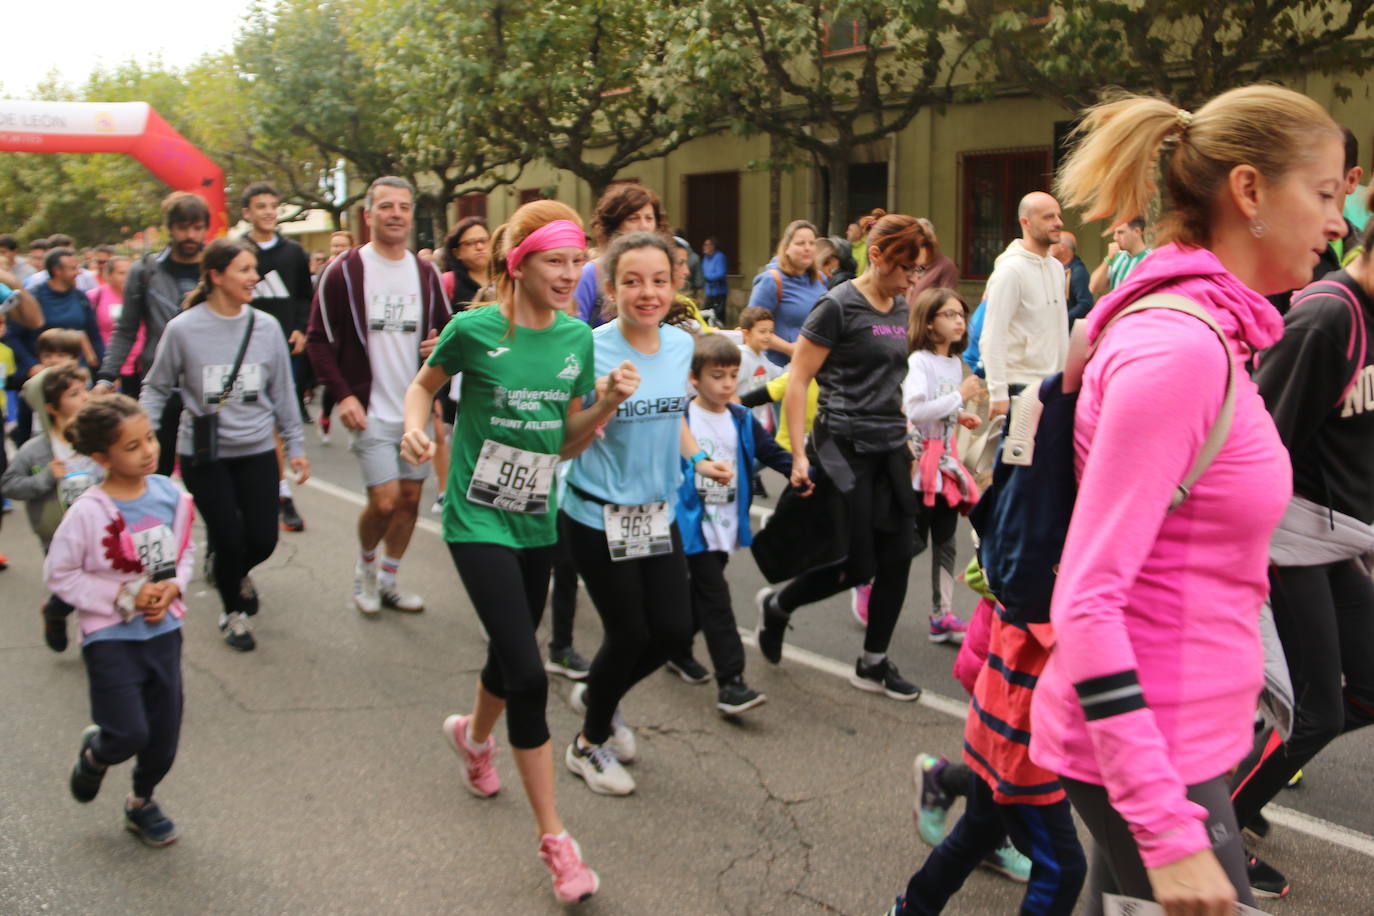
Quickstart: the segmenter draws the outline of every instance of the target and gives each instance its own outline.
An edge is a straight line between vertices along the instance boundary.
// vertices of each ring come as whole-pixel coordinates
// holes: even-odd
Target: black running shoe
[[[281,526],[287,532],[299,532],[304,530],[305,524],[295,507],[293,499],[289,497],[279,498]]]
[[[69,781],[70,791],[77,802],[88,803],[97,796],[107,769],[92,765],[87,758],[87,752],[96,735],[100,732],[99,726],[92,724],[82,732],[78,760],[72,770]]]
[[[582,681],[588,676],[590,669],[590,663],[571,647],[561,648],[550,647],[548,659],[544,666],[547,672],[559,675],[575,681]]]
[[[903,679],[896,667],[888,658],[884,657],[883,660],[872,666],[865,666],[861,658],[856,663],[855,673],[850,679],[851,685],[868,692],[881,693],[890,698],[901,701],[915,701],[921,694],[921,688]]]
[[[53,597],[41,607],[41,613],[44,623],[44,637],[46,645],[53,651],[59,653],[65,651],[69,643],[66,622],[66,613],[57,613],[53,607]]]
[[[150,799],[138,808],[130,808],[127,801],[125,807],[125,827],[147,845],[155,847],[163,847],[175,842],[178,837],[175,824],[161,812],[159,806]]]
[[[697,685],[704,684],[710,681],[710,674],[693,656],[689,654],[678,658],[667,661],[666,666],[667,670],[678,676],[687,683]]]
[[[1248,882],[1255,895],[1262,898],[1280,898],[1285,896],[1290,892],[1291,887],[1284,876],[1276,869],[1255,856],[1250,856],[1247,861]]]
[[[756,595],[756,603],[759,609],[759,620],[756,636],[757,645],[762,655],[772,664],[779,664],[782,657],[782,649],[786,630],[789,624],[789,615],[776,608],[774,601],[774,589],[764,586]]]
[[[732,716],[737,715],[759,706],[767,702],[767,696],[747,686],[740,677],[736,677],[720,685],[718,692],[717,708],[723,714]]]

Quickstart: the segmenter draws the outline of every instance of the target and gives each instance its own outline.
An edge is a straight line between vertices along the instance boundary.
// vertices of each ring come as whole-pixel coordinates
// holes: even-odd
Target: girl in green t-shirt
[[[555,803],[551,743],[545,715],[548,687],[536,633],[542,614],[557,537],[554,469],[559,460],[579,453],[637,387],[640,379],[629,362],[597,380],[590,327],[567,314],[586,257],[585,236],[575,211],[553,200],[523,205],[497,234],[504,237],[495,265],[499,304],[460,312],[448,323],[430,357],[408,389],[401,456],[415,464],[430,460],[436,448],[424,431],[435,392],[456,373],[463,372],[460,413],[454,435],[442,528],[456,567],[490,642],[471,714],[450,716],[443,725],[445,738],[465,763],[467,789],[480,798],[495,795],[501,784],[492,762],[497,747],[492,732],[504,710],[510,744],[540,835],[539,853],[551,873],[556,897],[565,904],[589,898],[599,887],[598,876],[582,862],[579,846],[566,832]],[[596,402],[584,410],[583,397],[596,391]]]

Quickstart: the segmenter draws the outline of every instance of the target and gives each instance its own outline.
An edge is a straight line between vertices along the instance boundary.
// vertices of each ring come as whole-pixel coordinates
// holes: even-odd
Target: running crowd
[[[219,594],[224,643],[249,652],[261,601],[251,571],[274,553],[280,530],[304,531],[290,488],[310,477],[303,426],[343,424],[366,488],[351,597],[359,613],[423,612],[426,600],[399,585],[426,478],[435,467],[444,541],[489,643],[470,709],[441,724],[474,797],[497,794],[496,729],[502,717],[557,899],[576,904],[600,887],[558,811],[547,708],[550,672],[571,679],[582,725],[561,750],[563,765],[599,795],[631,794],[638,745],[623,702],[641,680],[664,666],[690,683],[715,682],[718,711],[743,716],[767,701],[744,681],[746,654],[724,569],[746,547],[770,583],[755,596],[757,651],[776,666],[799,608],[846,594],[865,631],[850,683],[898,702],[921,696],[888,655],[915,555],[931,549],[929,639],[959,647],[953,670],[971,695],[961,758],[915,757],[918,833],[935,848],[887,913],[937,914],[980,863],[1024,883],[1023,914],[1102,913],[1109,894],[1160,902],[1167,913],[1221,914],[1290,889],[1282,874],[1244,847],[1269,831],[1262,809],[1334,737],[1374,721],[1374,361],[1365,330],[1374,318],[1374,222],[1367,221],[1356,138],[1307,97],[1255,85],[1223,93],[1193,114],[1154,97],[1122,97],[1089,110],[1054,187],[1019,201],[1020,236],[1007,245],[973,309],[928,219],[876,211],[829,239],[806,220],[789,223],[734,321],[727,322],[729,269],[716,239],[695,250],[669,223],[656,193],[634,182],[611,185],[589,223],[558,201],[528,202],[492,232],[481,218],[460,220],[438,253],[409,251],[416,193],[404,178],[379,177],[366,192],[367,244],[342,231],[313,256],[278,231],[278,193],[260,182],[242,192],[243,236],[206,241],[211,214],[199,196],[177,192],[164,201],[168,247],[135,261],[104,246],[78,254],[64,236],[19,247],[0,236],[0,308],[8,391],[21,393],[0,489],[24,508],[45,553],[42,629],[49,648],[64,652],[73,615],[90,684],[91,714],[68,783],[78,801],[94,800],[110,767],[135,759],[125,826],[154,847],[178,838],[153,794],[174,763],[182,714],[181,645],[197,512],[208,534],[202,570]],[[1042,608],[1011,597],[1006,542],[1051,537],[1042,505],[1013,484],[1043,424],[1067,396],[1072,426],[1063,469],[1076,493],[1066,530]],[[1063,224],[1060,203],[1115,226],[1107,260],[1089,274]],[[603,641],[589,662],[572,647],[573,612],[579,577],[601,620]],[[788,480],[767,525],[753,532],[750,511],[765,464]],[[958,521],[970,513],[983,542],[968,569],[956,573]],[[952,611],[959,578],[982,599],[968,622]],[[550,644],[536,637],[552,582]],[[1080,847],[1072,811],[1092,834],[1090,856]],[[962,818],[946,829],[954,797],[967,799]],[[711,668],[692,654],[700,631]]]

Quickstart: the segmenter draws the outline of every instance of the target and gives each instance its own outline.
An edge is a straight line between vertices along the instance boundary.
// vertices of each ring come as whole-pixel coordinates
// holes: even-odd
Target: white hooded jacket
[[[1040,381],[1064,368],[1069,340],[1064,267],[1055,258],[1033,254],[1016,238],[998,258],[988,284],[986,314],[979,345],[980,356],[984,364],[991,402],[1008,400],[1008,385],[1038,385]]]

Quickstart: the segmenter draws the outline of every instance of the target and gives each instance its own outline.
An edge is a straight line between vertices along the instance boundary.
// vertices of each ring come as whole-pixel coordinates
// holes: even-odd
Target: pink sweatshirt
[[[44,564],[45,579],[49,589],[75,607],[78,615],[78,632],[82,635],[123,622],[116,603],[123,584],[139,579],[143,573],[137,554],[120,512],[103,488],[95,486],[82,493],[68,509],[55,533]],[[173,527],[178,553],[174,579],[185,596],[193,569],[191,536],[194,514],[191,497],[182,493]],[[184,598],[179,598],[170,606],[169,613],[178,619],[185,616]]]
[[[117,310],[122,308],[122,296],[107,284],[102,284],[88,296],[96,312],[97,323],[104,345],[108,347],[118,316]],[[130,348],[128,356],[120,371],[122,375],[131,375],[136,373],[137,358],[141,353],[146,335],[146,327],[140,323],[134,345]]]
[[[1225,384],[1221,346],[1211,330],[1191,316],[1157,309],[1129,317],[1111,330],[1086,369],[1074,421],[1079,491],[1050,612],[1057,643],[1034,696],[1031,757],[1037,764],[1076,780],[1104,786],[1114,807],[1130,825],[1146,867],[1159,867],[1210,846],[1203,808],[1187,800],[1184,787],[1215,778],[1233,768],[1251,747],[1253,713],[1264,675],[1257,617],[1266,594],[1267,543],[1291,495],[1290,463],[1261,398],[1242,365],[1254,349],[1269,347],[1283,334],[1283,320],[1267,301],[1234,278],[1209,251],[1165,245],[1140,264],[1121,287],[1102,299],[1087,318],[1090,339],[1123,306],[1155,291],[1178,293],[1206,307],[1228,334],[1235,359],[1236,402],[1233,424],[1225,446],[1176,512],[1167,511],[1174,490],[1187,473],[1223,401]]]

